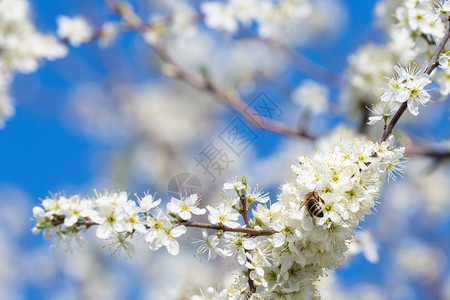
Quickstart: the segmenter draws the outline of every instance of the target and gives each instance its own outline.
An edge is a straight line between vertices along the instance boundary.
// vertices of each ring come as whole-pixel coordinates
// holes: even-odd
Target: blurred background
[[[120,33],[109,47],[101,47],[94,41],[71,49],[65,58],[43,63],[36,72],[29,74],[16,73],[9,93],[15,102],[15,114],[0,132],[0,299],[187,299],[190,294],[211,284],[225,284],[223,274],[232,272],[233,262],[219,259],[207,262],[205,257],[197,256],[191,242],[201,234],[193,230],[184,240],[180,255],[172,257],[163,249],[151,253],[143,240],[137,245],[134,259],[102,247],[106,245],[87,232],[88,244],[69,253],[43,239],[41,235],[32,235],[31,209],[52,193],[92,195],[94,189],[119,189],[142,195],[146,190],[167,202],[180,185],[193,186],[202,196],[202,206],[220,198],[220,190],[226,178],[245,175],[250,185],[260,184],[275,202],[280,185],[291,178],[290,166],[298,156],[331,147],[339,138],[363,135],[375,141],[381,136],[382,124],[367,127],[367,110],[376,100],[399,58],[385,31],[386,2],[364,1],[316,0],[301,26],[264,37],[258,36],[256,25],[242,26],[232,34],[210,29],[201,19],[182,33],[170,32],[161,38],[177,59],[195,72],[206,74],[222,90],[239,96],[246,106],[269,119],[308,134],[299,137],[276,133],[253,125],[242,115],[208,93],[171,76],[171,70],[137,32]],[[448,150],[449,144],[449,105],[445,97],[434,97],[433,101],[414,119],[405,114],[396,130],[399,143],[407,146],[410,158],[404,177],[385,184],[377,211],[364,222],[345,265],[321,281],[319,288],[324,299],[450,299],[450,211]],[[38,31],[55,34],[57,17],[83,15],[95,29],[107,22],[120,22],[103,1],[55,1],[35,0],[30,3],[30,16]],[[143,21],[155,20],[187,5],[197,14],[202,1],[136,1],[128,1]]]

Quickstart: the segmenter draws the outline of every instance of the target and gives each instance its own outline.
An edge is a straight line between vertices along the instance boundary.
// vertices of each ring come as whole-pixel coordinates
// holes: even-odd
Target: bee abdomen
[[[310,199],[309,199],[306,206],[307,206],[307,211],[313,216],[319,217],[320,218],[324,216],[323,211],[323,209],[320,204],[316,199],[312,198]]]

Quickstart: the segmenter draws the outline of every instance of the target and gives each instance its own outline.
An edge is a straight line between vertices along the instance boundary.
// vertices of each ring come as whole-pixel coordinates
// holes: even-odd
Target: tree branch
[[[431,73],[439,64],[438,60],[441,53],[450,37],[450,21],[448,25],[447,23],[447,28],[446,32],[444,36],[437,47],[425,71],[426,74],[430,75]],[[384,131],[381,138],[381,142],[385,141],[391,135],[392,131],[402,115],[406,111],[407,105],[407,101],[403,102],[397,111]]]
[[[242,233],[248,234],[252,236],[268,236],[277,233],[276,231],[272,230],[261,230],[253,228],[244,227],[232,228],[230,227],[205,223],[186,221],[175,221],[176,224],[183,225],[187,227],[201,228],[208,229]],[[73,225],[77,227],[80,226],[84,226],[88,227],[99,225],[98,223],[94,222],[88,218],[86,219],[80,219]],[[57,216],[53,216],[53,219],[51,221],[52,226],[56,226],[60,225],[64,223],[65,215],[59,215]]]
[[[241,194],[240,198],[242,209],[241,207],[240,213],[243,217],[246,227],[249,228],[251,227],[248,220],[248,212],[247,201],[247,197],[244,195],[243,197]]]
[[[439,150],[428,147],[412,146],[411,145],[406,147],[406,155],[409,156],[424,156],[429,157],[435,159],[439,161],[450,159],[450,151],[449,149],[445,150]]]
[[[302,129],[297,129],[290,127],[283,123],[263,116],[250,107],[239,97],[225,92],[221,90],[211,81],[200,74],[186,68],[171,54],[169,50],[160,43],[154,41],[151,45],[155,51],[159,54],[162,59],[169,63],[174,67],[175,75],[176,77],[185,81],[198,89],[204,90],[223,103],[228,105],[255,126],[268,130],[275,133],[305,138],[312,141],[317,139]]]
[[[253,228],[233,228],[225,226],[209,224],[207,223],[192,222],[188,221],[183,221],[179,223],[187,227],[192,227],[208,229],[219,230],[231,232],[245,233],[254,236],[268,236],[277,233],[276,231],[272,230],[261,230]]]
[[[358,132],[362,134],[365,134],[367,131],[369,126],[367,122],[369,115],[368,102],[362,99],[358,99],[359,104],[362,111],[362,115],[360,121],[359,127],[358,128]]]
[[[246,227],[247,228],[251,228],[251,227],[248,220],[248,215],[247,196],[245,195],[240,195],[241,208],[239,211],[240,213],[243,217]],[[247,294],[249,297],[256,292],[256,287],[252,279],[250,278],[250,274],[251,270],[247,268],[247,274],[248,278],[247,279],[249,286],[249,291]],[[249,263],[251,263],[251,259],[247,256],[246,259]],[[247,253],[252,252],[249,250],[245,249],[245,253]]]
[[[104,1],[108,7],[113,13],[117,13],[117,1],[115,0],[104,0]]]

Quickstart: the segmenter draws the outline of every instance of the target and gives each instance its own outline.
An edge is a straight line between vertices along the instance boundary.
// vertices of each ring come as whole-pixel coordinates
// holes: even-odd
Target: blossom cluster
[[[374,105],[374,117],[369,124],[373,124],[380,120],[389,118],[399,103],[406,101],[404,98],[406,94],[400,94],[395,101],[375,101],[383,95],[385,83],[383,79],[391,74],[393,64],[409,65],[412,61],[421,66],[427,66],[437,46],[444,36],[448,24],[449,6],[448,1],[412,0],[385,0],[377,3],[376,12],[380,26],[386,31],[389,40],[384,44],[376,45],[372,44],[364,46],[349,58],[350,63],[347,72],[348,81],[341,96],[346,105],[353,113],[361,111],[361,107]],[[443,53],[439,56],[439,68],[427,78],[439,84],[439,90],[442,96],[447,96],[450,92],[450,71],[448,67],[448,48],[444,47]],[[413,90],[411,84],[416,85],[421,89],[428,83],[422,69],[415,67],[405,68],[397,67],[392,81],[404,80],[404,87]],[[428,100],[426,94],[421,92],[422,96],[412,101],[408,101],[408,108],[412,114],[418,115],[418,104],[424,105]],[[407,80],[398,73],[408,74],[418,80]],[[393,86],[391,91],[397,87]]]
[[[254,21],[258,23],[259,27],[259,33],[261,37],[268,38],[278,33],[277,30],[285,30],[287,26],[292,25],[287,22],[301,21],[311,13],[312,9],[308,0],[282,1],[276,3],[270,0],[261,1],[251,0],[244,1],[236,0],[229,0],[224,3],[216,1],[206,2],[202,4],[202,11],[205,15],[205,23],[212,28],[227,31],[225,32],[233,33],[237,31],[239,27],[239,23],[246,26],[250,25]]]
[[[405,68],[401,66],[394,66],[394,71],[393,76],[389,81],[388,86],[385,90],[384,94],[380,97],[381,102],[374,106],[373,109],[368,109],[374,114],[369,119],[368,125],[376,124],[378,121],[383,120],[385,126],[391,117],[393,117],[400,105],[402,103],[406,102],[408,110],[416,117],[419,113],[419,105],[425,106],[430,100],[430,94],[423,88],[431,83],[430,77],[423,68],[418,68],[418,66],[414,64]]]
[[[66,42],[71,45],[76,47],[93,39],[94,35],[94,31],[84,18],[80,16],[70,18],[66,16],[59,16],[57,20],[58,27],[57,32],[58,38],[51,34],[44,34],[38,31],[30,19],[30,3],[26,0],[0,0],[0,116],[0,128],[4,126],[5,121],[14,114],[13,100],[9,97],[9,88],[16,72],[29,73],[36,71],[44,59],[49,60],[53,60],[65,57],[68,53]],[[118,31],[117,25],[110,22],[106,22],[97,33],[100,46],[107,46],[115,37]]]
[[[4,127],[4,122],[14,114],[14,108],[8,91],[15,72],[29,73],[34,71],[39,67],[39,63],[44,59],[52,60],[58,58],[64,57],[67,53],[66,47],[57,40],[54,36],[40,33],[36,29],[29,19],[29,3],[25,0],[0,0],[0,84],[0,127]]]
[[[84,43],[85,43],[91,40],[93,34],[92,29],[85,19],[79,16],[71,18],[64,16],[59,16],[57,20],[58,28],[57,32],[59,37],[66,39],[73,46],[77,47]]]
[[[382,27],[389,32],[391,39],[399,39],[398,45],[403,44],[403,49],[402,56],[406,55],[408,60],[414,60],[420,63],[425,63],[429,58],[430,52],[432,53],[437,40],[441,40],[444,35],[446,27],[446,21],[444,16],[445,12],[442,8],[442,1],[418,0],[399,0],[391,1],[381,1],[377,6],[377,13],[379,17],[379,22]]]
[[[429,75],[425,73],[425,70],[417,67],[417,65],[412,65],[406,68],[394,66],[394,70],[395,72],[392,79],[390,79],[387,89],[380,99],[381,101],[391,103],[391,104],[396,102],[400,103],[407,102],[408,108],[411,113],[416,116],[418,115],[418,105],[424,105],[430,101],[430,96],[424,87],[430,83]]]
[[[364,139],[342,140],[333,150],[317,152],[307,157],[303,155],[291,169],[297,177],[283,185],[276,201],[271,202],[269,196],[258,187],[252,189],[244,179],[234,178],[224,185],[224,192],[222,200],[203,209],[197,207],[198,201],[197,195],[179,199],[172,198],[165,211],[159,207],[161,202],[150,195],[130,201],[126,192],[108,192],[97,194],[92,198],[56,196],[42,201],[42,205],[34,208],[32,213],[37,222],[32,232],[38,233],[43,229],[45,238],[56,237],[60,240],[69,242],[75,238],[80,239],[80,232],[92,226],[97,226],[96,233],[98,238],[112,240],[111,244],[125,249],[130,256],[134,252],[130,240],[139,235],[143,235],[151,250],[156,250],[164,246],[173,256],[179,253],[179,245],[176,239],[186,232],[186,227],[203,227],[198,253],[208,253],[208,258],[214,258],[218,255],[236,259],[240,272],[235,281],[226,292],[228,298],[239,299],[251,295],[252,299],[268,298],[309,299],[317,294],[314,283],[322,275],[326,274],[341,264],[355,236],[354,230],[372,210],[380,193],[380,185],[385,177],[393,178],[403,170],[404,147],[394,148],[392,136],[387,142],[375,143]],[[192,215],[201,215],[207,212],[209,224],[190,222]],[[320,210],[320,214],[311,210],[311,203]],[[215,229],[215,234],[208,235],[205,229]],[[223,291],[217,291],[217,298],[223,297]],[[207,289],[209,293],[216,289]]]
[[[404,148],[392,148],[392,137],[389,142],[375,143],[361,139],[342,141],[331,151],[316,152],[309,157],[300,157],[298,163],[291,167],[296,177],[293,181],[283,185],[277,201],[270,206],[259,204],[253,209],[253,220],[255,228],[270,229],[278,232],[268,237],[254,237],[254,242],[250,243],[247,238],[233,245],[241,245],[242,251],[247,250],[245,266],[250,270],[248,276],[244,271],[241,280],[234,285],[235,293],[248,289],[245,279],[249,276],[257,287],[256,292],[261,298],[310,299],[316,294],[314,283],[320,275],[326,274],[341,264],[351,242],[354,238],[354,230],[367,214],[371,213],[380,192],[380,185],[386,175],[391,178],[395,178],[395,173],[402,172]],[[317,201],[323,211],[323,217],[314,216],[305,206],[305,196],[312,192],[318,193]],[[231,233],[236,238],[244,235]]]
[[[315,114],[319,114],[325,112],[328,108],[328,104],[329,92],[326,86],[319,84],[314,81],[310,80],[304,80],[294,91],[292,94],[292,101],[304,109],[311,112]]]
[[[189,220],[193,214],[203,214],[206,210],[197,208],[198,198],[195,194],[180,200],[173,198],[171,202],[167,204],[167,212],[158,207],[162,200],[155,200],[151,194],[141,198],[137,198],[137,201],[130,200],[126,192],[106,192],[97,194],[92,198],[84,198],[78,195],[69,197],[59,195],[43,200],[42,207],[38,206],[33,209],[33,215],[36,220],[36,225],[32,231],[37,234],[42,230],[45,239],[54,237],[64,242],[69,249],[72,240],[81,241],[80,232],[94,225],[98,226],[95,233],[97,237],[104,240],[110,240],[112,245],[125,249],[130,257],[134,251],[134,245],[128,241],[139,234],[143,235],[151,250],[157,250],[164,246],[170,254],[175,255],[179,253],[179,243],[175,240],[186,232],[186,227],[179,224],[184,221]]]
[[[284,1],[262,0],[228,0],[226,1],[209,1],[202,3],[201,8],[206,26],[213,29],[223,31],[230,34],[234,34],[242,27],[250,27],[256,24],[258,36],[264,39],[268,39],[285,44],[300,44],[310,40],[316,38],[318,33],[325,34],[330,34],[340,27],[339,21],[334,18],[330,15],[330,8],[335,8],[338,12],[341,8],[333,1],[316,1],[302,0]],[[320,14],[313,14],[314,11],[320,11]],[[299,34],[298,28],[302,28],[301,34]]]
[[[391,48],[384,45],[367,44],[348,57],[349,64],[346,73],[346,84],[340,94],[342,105],[350,115],[357,115],[361,114],[361,107],[371,106],[375,99],[379,98],[382,94],[380,92],[386,83],[384,78],[390,74],[392,69],[399,57]]]

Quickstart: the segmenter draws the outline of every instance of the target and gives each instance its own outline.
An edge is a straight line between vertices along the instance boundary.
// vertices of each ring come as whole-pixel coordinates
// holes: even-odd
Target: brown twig
[[[227,232],[235,232],[248,234],[252,236],[268,236],[277,232],[273,230],[261,230],[253,228],[244,227],[232,228],[230,227],[205,223],[186,221],[176,221],[177,224],[183,225],[187,227],[201,228],[208,229],[219,230]],[[77,227],[80,226],[84,226],[89,227],[99,225],[99,224],[88,219],[81,219],[73,225]],[[64,223],[65,215],[57,215],[59,216],[54,216],[51,222],[52,226],[56,226],[60,225]]]
[[[430,75],[433,70],[439,65],[438,59],[441,53],[450,37],[450,21],[449,23],[446,32],[444,36],[437,47],[425,71],[426,74]],[[407,108],[407,101],[403,102],[387,126],[383,133],[380,141],[382,142],[386,140],[391,134],[393,129],[398,122],[400,118]]]
[[[245,195],[240,195],[241,208],[239,211],[243,218],[246,226],[246,228],[251,228],[251,227],[248,220],[248,211],[247,196]],[[250,296],[256,292],[256,287],[253,281],[250,277],[250,269],[248,269],[248,277],[249,291],[247,295],[250,297]],[[250,257],[249,259],[248,257],[246,258],[249,263],[251,263]],[[251,252],[245,248],[245,252],[247,253]]]
[[[247,202],[247,198],[245,195],[241,195],[240,198],[241,205],[241,209],[239,211],[242,216],[243,216],[244,222],[247,228],[251,228],[251,227],[248,220],[248,211]]]
[[[367,108],[368,104],[368,102],[362,99],[358,99],[358,100],[360,107],[360,108],[363,112],[363,113],[360,120],[360,124],[358,130],[359,133],[364,134],[366,133],[368,129],[368,125],[367,121],[369,116],[369,109]]]
[[[117,1],[115,0],[104,0],[104,1],[108,7],[113,13],[117,13]]]
[[[224,231],[233,232],[244,233],[248,234],[252,236],[268,236],[277,233],[276,231],[272,230],[259,230],[259,229],[243,227],[233,228],[225,226],[209,224],[207,223],[192,222],[188,221],[184,221],[179,223],[187,227],[192,227],[208,229],[220,230]]]
[[[151,45],[155,51],[159,54],[161,58],[173,66],[176,77],[185,81],[195,87],[202,90],[206,91],[221,102],[226,104],[244,117],[253,125],[272,132],[287,135],[305,138],[309,140],[315,140],[315,137],[302,129],[297,129],[290,127],[283,123],[263,116],[261,115],[248,105],[239,97],[225,92],[220,89],[211,81],[198,73],[188,69],[175,58],[168,49],[158,42],[153,42]]]
[[[450,150],[439,150],[428,147],[411,146],[411,145],[406,147],[406,155],[411,157],[412,156],[424,156],[429,157],[435,159],[439,161],[450,159]]]

